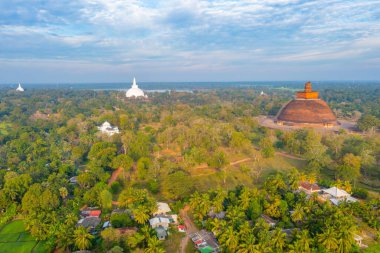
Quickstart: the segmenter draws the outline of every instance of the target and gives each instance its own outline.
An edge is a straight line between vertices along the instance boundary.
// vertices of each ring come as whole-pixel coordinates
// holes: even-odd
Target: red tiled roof
[[[300,182],[300,187],[301,187],[309,191],[316,191],[320,190],[320,187],[316,184],[312,184],[308,182],[304,181],[305,182]]]
[[[101,213],[101,210],[93,210],[89,211],[89,216],[99,217]]]

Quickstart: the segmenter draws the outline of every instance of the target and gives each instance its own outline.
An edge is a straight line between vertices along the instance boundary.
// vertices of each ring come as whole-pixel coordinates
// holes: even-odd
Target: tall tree
[[[82,226],[79,226],[74,232],[74,238],[75,244],[80,250],[84,250],[89,249],[92,245],[91,240],[95,237],[89,233],[88,229]]]

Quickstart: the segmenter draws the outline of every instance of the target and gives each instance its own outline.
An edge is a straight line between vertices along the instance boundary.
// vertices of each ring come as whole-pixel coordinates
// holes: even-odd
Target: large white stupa
[[[19,82],[18,87],[16,90],[16,91],[23,92],[24,92],[24,90],[21,86]]]
[[[138,86],[136,82],[136,80],[134,77],[132,86],[126,93],[126,97],[129,98],[136,97],[134,98],[142,97],[146,97],[148,96],[144,94],[143,90],[141,90]]]

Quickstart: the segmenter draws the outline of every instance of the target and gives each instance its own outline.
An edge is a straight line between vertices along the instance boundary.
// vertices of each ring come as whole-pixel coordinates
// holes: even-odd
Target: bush
[[[332,186],[333,185],[333,181],[328,179],[322,179],[318,181],[318,185],[324,187],[328,188]]]
[[[362,199],[366,199],[368,196],[368,191],[366,189],[360,188],[354,188],[352,192],[354,192],[351,194],[355,197]]]
[[[119,182],[117,181],[116,181],[112,183],[111,186],[111,192],[114,194],[118,194],[121,190],[121,186]]]
[[[154,180],[149,180],[147,184],[147,187],[150,192],[154,194],[158,193],[159,192],[159,188],[160,186],[158,181]]]
[[[112,226],[112,227],[117,228],[126,227],[130,227],[134,225],[134,223],[129,215],[130,214],[124,213],[113,213],[110,219]]]

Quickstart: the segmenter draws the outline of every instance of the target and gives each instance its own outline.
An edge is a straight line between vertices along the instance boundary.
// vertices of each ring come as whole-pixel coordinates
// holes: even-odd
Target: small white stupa
[[[134,77],[133,81],[132,86],[126,93],[126,97],[129,98],[136,97],[134,98],[142,97],[146,97],[148,96],[144,94],[143,90],[141,90],[138,86],[136,82],[136,80]]]
[[[24,92],[24,90],[21,86],[19,82],[18,87],[16,90],[16,91],[23,92]]]
[[[101,133],[106,134],[109,136],[111,136],[115,134],[119,134],[120,132],[118,128],[119,127],[115,127],[111,126],[111,124],[107,121],[105,121],[102,125],[98,127],[98,129]]]

